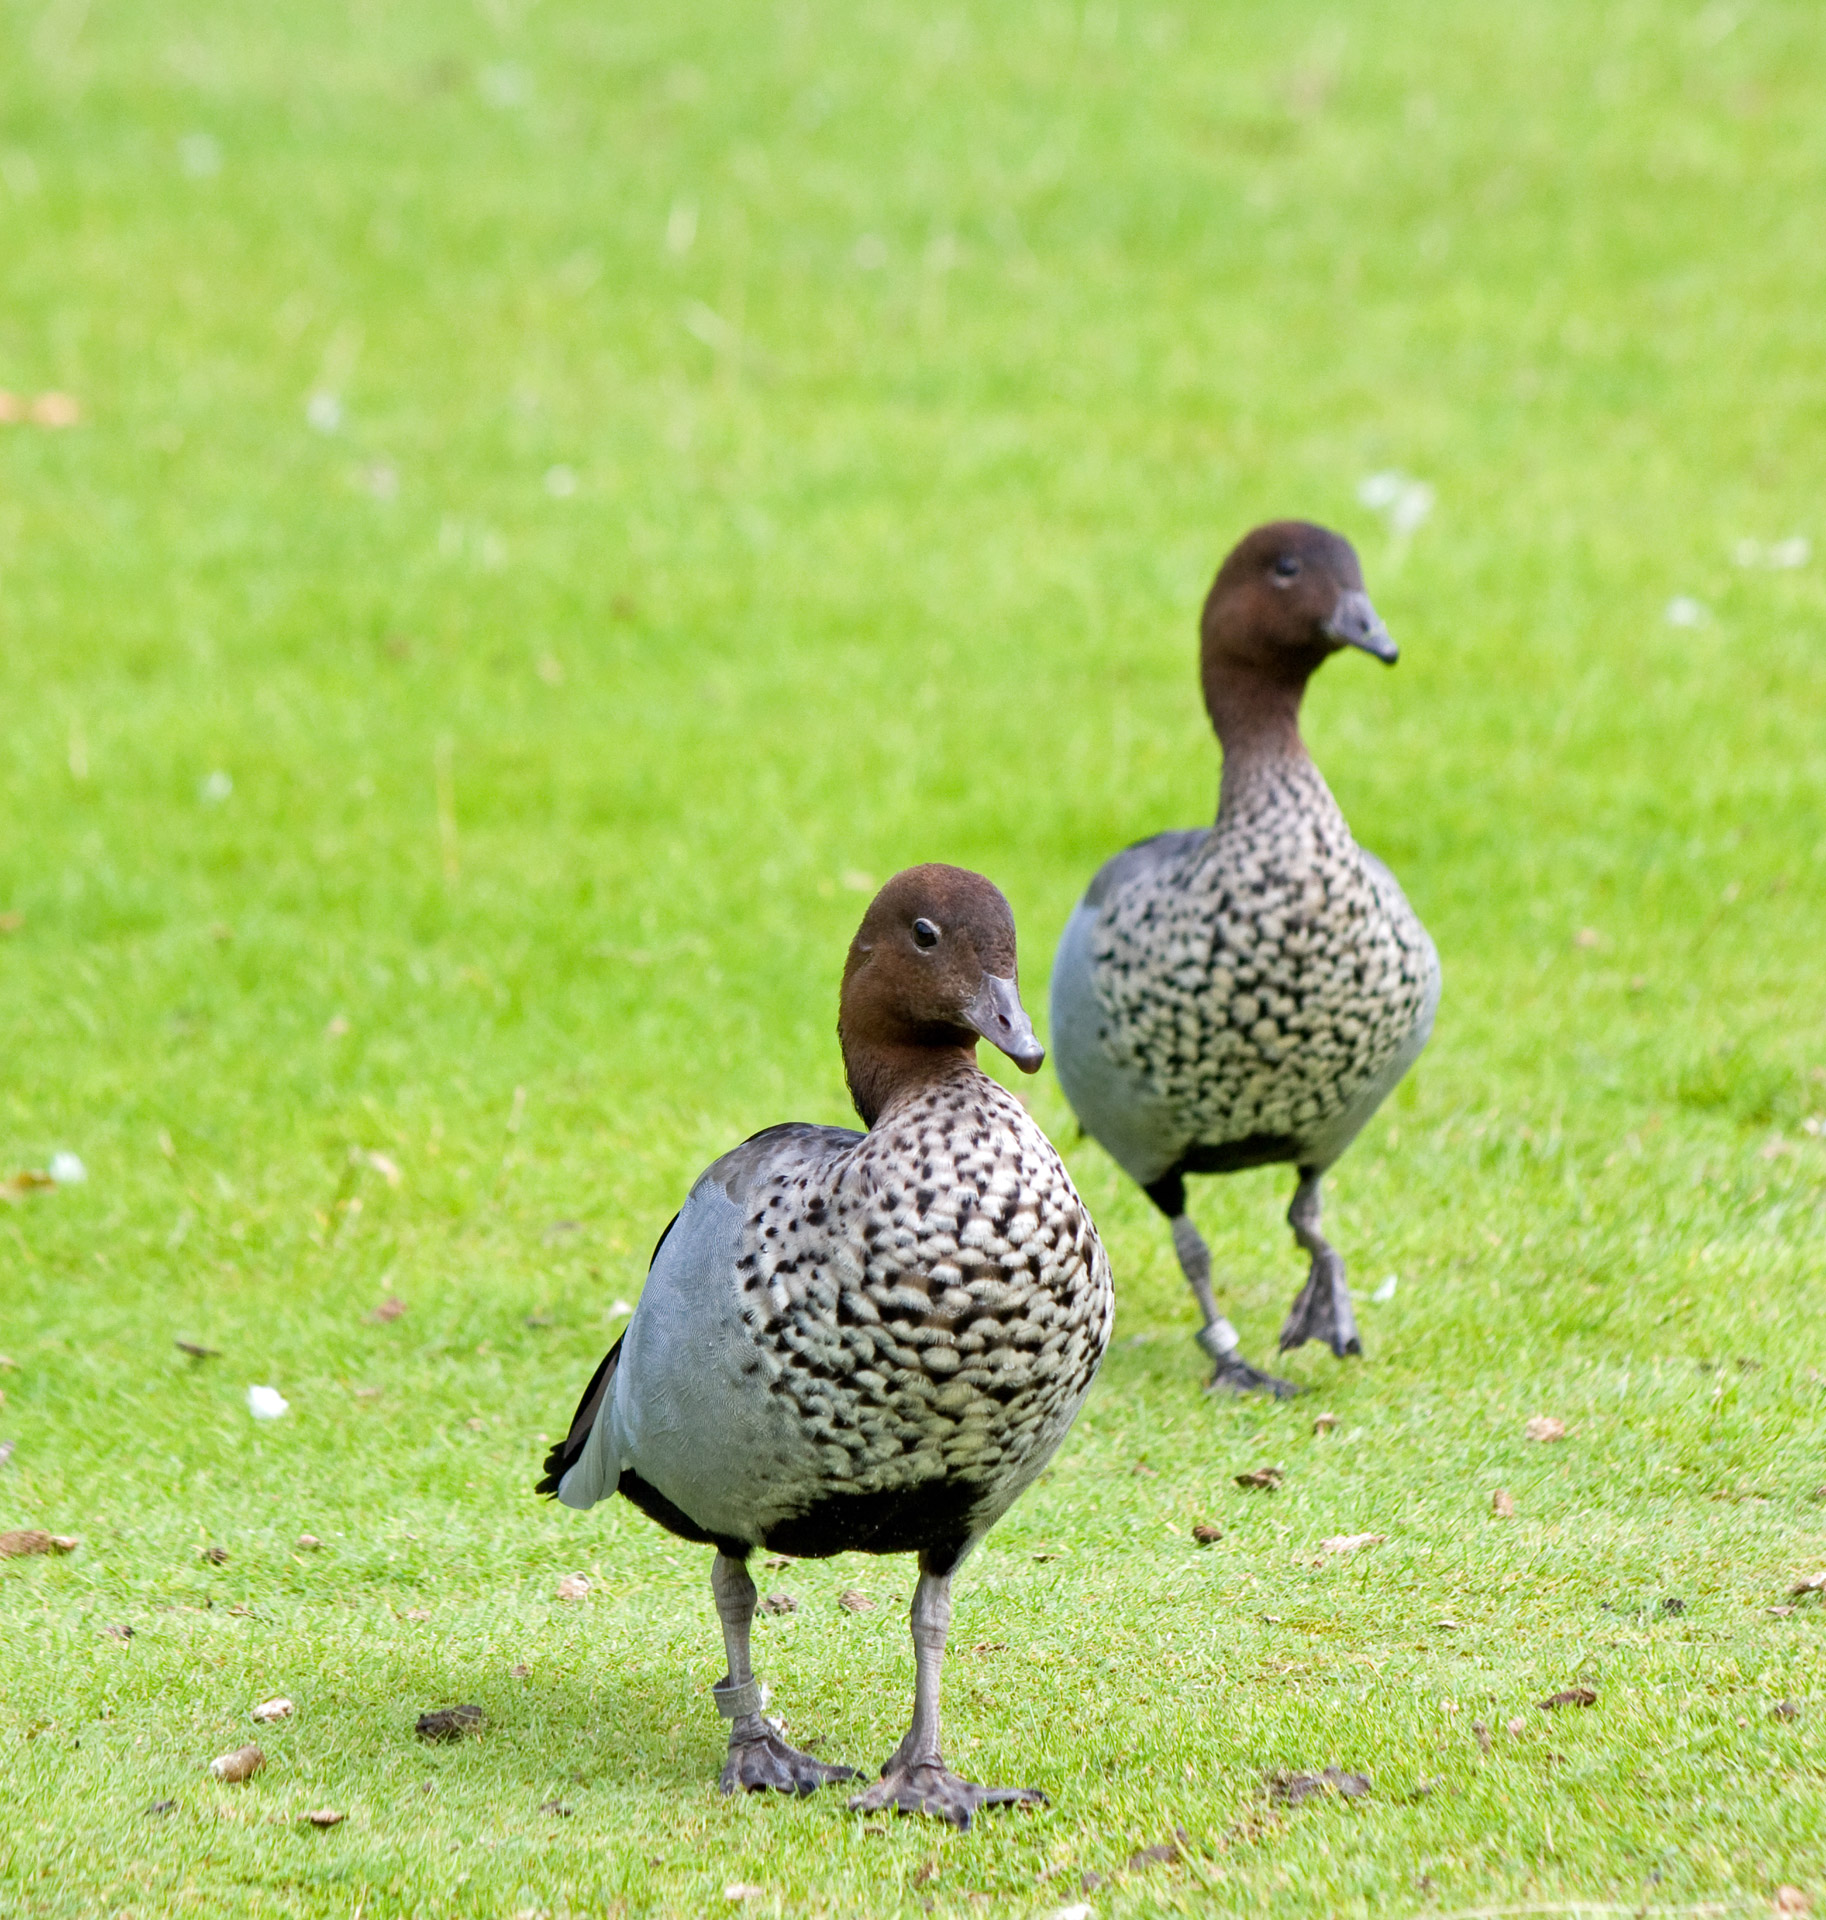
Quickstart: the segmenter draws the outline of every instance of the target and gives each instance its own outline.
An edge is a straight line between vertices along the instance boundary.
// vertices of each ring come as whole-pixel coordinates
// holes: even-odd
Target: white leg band
[[[1240,1346],[1240,1337],[1228,1319],[1221,1317],[1201,1328],[1196,1337],[1200,1345],[1213,1360],[1222,1360],[1237,1351]]]

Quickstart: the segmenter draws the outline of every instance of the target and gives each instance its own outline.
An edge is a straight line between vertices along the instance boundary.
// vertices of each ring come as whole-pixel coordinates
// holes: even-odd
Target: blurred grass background
[[[0,1898],[23,1912],[704,1912],[741,1880],[759,1911],[1007,1910],[1364,1912],[1588,1900],[1746,1903],[1823,1878],[1820,1734],[1767,1708],[1820,1694],[1814,1601],[1767,1616],[1821,1552],[1822,1197],[1826,1195],[1826,615],[1816,454],[1826,422],[1826,24],[1808,4],[1188,5],[725,5],[631,14],[552,0],[268,13],[216,4],[0,0],[0,391],[0,777],[0,1176],[77,1153],[89,1179],[0,1206],[1,1521],[82,1534],[77,1556],[5,1565]],[[1121,1341],[1075,1441],[962,1582],[950,1749],[963,1768],[1047,1786],[1055,1811],[957,1838],[900,1822],[873,1838],[838,1805],[716,1801],[715,1632],[699,1559],[630,1513],[552,1514],[528,1484],[697,1168],[760,1124],[845,1116],[833,1028],[840,957],[872,885],[916,859],[980,866],[1015,904],[1032,1009],[1069,905],[1109,850],[1211,813],[1217,764],[1194,685],[1195,611],[1216,560],[1249,523],[1289,512],[1350,532],[1403,663],[1334,662],[1312,690],[1307,738],[1362,839],[1394,865],[1445,956],[1446,1005],[1420,1069],[1327,1188],[1360,1292],[1398,1272],[1361,1367],[1293,1356],[1314,1395],[1285,1410],[1203,1402],[1190,1309],[1159,1222],[1036,1083],[1113,1253]],[[762,1653],[784,1710],[862,1765],[897,1739],[911,1675],[899,1613],[836,1614],[845,1585],[906,1597],[905,1569],[852,1560],[783,1575],[807,1600]],[[1202,1184],[1197,1197],[1251,1352],[1264,1354],[1299,1276],[1273,1171]],[[195,1772],[270,1691],[300,1700],[253,1788],[216,1789]],[[1263,1802],[1263,1772],[1336,1760],[1376,1773],[1368,1803],[1283,1815]],[[484,1699],[497,1725],[459,1753],[420,1752],[414,1713]],[[1359,493],[1389,471],[1432,489],[1432,512],[1404,532]],[[1577,1671],[1601,1684],[1594,1713],[1502,1731]],[[1363,1528],[1391,1543],[1315,1569],[1320,1535]],[[258,1380],[287,1393],[288,1421],[256,1430],[241,1397]],[[1280,1495],[1243,1496],[1230,1475],[1268,1459],[1291,1469]],[[351,1817],[324,1835],[268,1822],[327,1801]],[[1523,1445],[1533,1411],[1574,1425],[1562,1450]],[[1124,1871],[1181,1824],[1188,1860]],[[550,1598],[573,1566],[598,1572],[583,1609]]]

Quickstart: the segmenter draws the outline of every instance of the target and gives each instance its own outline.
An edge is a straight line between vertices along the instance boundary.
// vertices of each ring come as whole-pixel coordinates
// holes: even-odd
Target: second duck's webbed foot
[[[721,1792],[776,1790],[805,1796],[822,1786],[855,1779],[855,1769],[826,1763],[790,1745],[758,1715],[747,1716],[732,1727],[729,1749],[719,1782]]]
[[[941,1758],[907,1762],[898,1753],[889,1761],[878,1784],[851,1798],[851,1809],[866,1813],[892,1808],[905,1814],[925,1814],[945,1819],[961,1831],[969,1829],[975,1812],[984,1807],[1050,1804],[1039,1789],[984,1786],[961,1778],[946,1767]]]
[[[1342,1258],[1320,1233],[1320,1175],[1303,1171],[1301,1180],[1287,1217],[1299,1244],[1312,1256],[1308,1279],[1293,1304],[1279,1337],[1282,1352],[1315,1338],[1324,1341],[1339,1359],[1363,1353]]]
[[[1298,1385],[1259,1370],[1242,1358],[1240,1351],[1234,1349],[1215,1357],[1214,1373],[1206,1388],[1206,1392],[1228,1392],[1239,1395],[1255,1392],[1265,1392],[1277,1400],[1290,1399],[1303,1391]]]

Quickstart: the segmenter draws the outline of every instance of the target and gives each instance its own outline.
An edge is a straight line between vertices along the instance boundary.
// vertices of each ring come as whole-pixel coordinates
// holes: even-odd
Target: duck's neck
[[[843,1049],[846,1078],[856,1109],[867,1127],[873,1128],[881,1117],[891,1109],[949,1080],[978,1075],[975,1038],[968,1044],[951,1045],[882,1041],[853,1045],[846,1040]]]
[[[1222,750],[1222,770],[1218,817],[1241,802],[1250,789],[1266,777],[1310,764],[1300,733],[1298,716],[1306,682],[1230,672],[1222,676],[1206,675],[1205,698]]]

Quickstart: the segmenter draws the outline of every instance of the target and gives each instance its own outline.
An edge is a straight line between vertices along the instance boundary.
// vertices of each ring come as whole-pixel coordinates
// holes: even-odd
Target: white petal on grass
[[[281,1418],[289,1411],[289,1404],[275,1388],[265,1385],[252,1385],[247,1389],[246,1400],[250,1414],[257,1420],[269,1421]]]
[[[552,498],[569,498],[575,495],[577,488],[577,477],[573,468],[564,464],[556,464],[549,468],[544,477],[545,490]]]
[[[609,1310],[610,1316],[627,1315],[633,1311],[632,1305],[624,1299],[618,1298],[611,1303]]]
[[[49,1168],[50,1177],[60,1186],[78,1184],[86,1181],[88,1174],[83,1162],[74,1152],[60,1151],[52,1156]]]
[[[207,775],[199,787],[199,797],[205,804],[219,804],[227,800],[233,792],[233,779],[226,771],[218,769]]]
[[[1400,538],[1409,537],[1429,516],[1437,498],[1432,485],[1394,470],[1385,470],[1366,476],[1357,489],[1360,503],[1384,515],[1393,534]]]
[[[681,199],[674,202],[668,217],[665,240],[666,250],[675,257],[681,257],[690,251],[695,241],[698,225],[698,210],[695,202],[688,199]]]
[[[1390,1275],[1373,1291],[1370,1297],[1373,1302],[1385,1305],[1395,1297],[1398,1286],[1398,1276]]]
[[[216,139],[207,132],[195,131],[182,137],[178,144],[180,164],[185,174],[194,179],[212,178],[222,170],[222,150]]]
[[[1705,604],[1690,596],[1681,595],[1671,599],[1664,610],[1664,619],[1668,625],[1683,628],[1696,628],[1704,625],[1710,620],[1710,613]]]
[[[336,432],[343,421],[343,406],[339,395],[326,390],[318,390],[308,397],[305,410],[307,423],[316,431],[327,434]]]
[[[1768,551],[1768,565],[1778,569],[1795,569],[1806,566],[1811,557],[1811,544],[1805,536],[1796,535],[1773,544]]]
[[[721,315],[700,301],[693,300],[686,303],[681,316],[683,324],[688,332],[715,351],[728,351],[739,345],[739,331]]]
[[[499,110],[507,110],[526,105],[532,96],[532,79],[526,69],[512,62],[485,67],[478,77],[478,88],[486,104]]]

